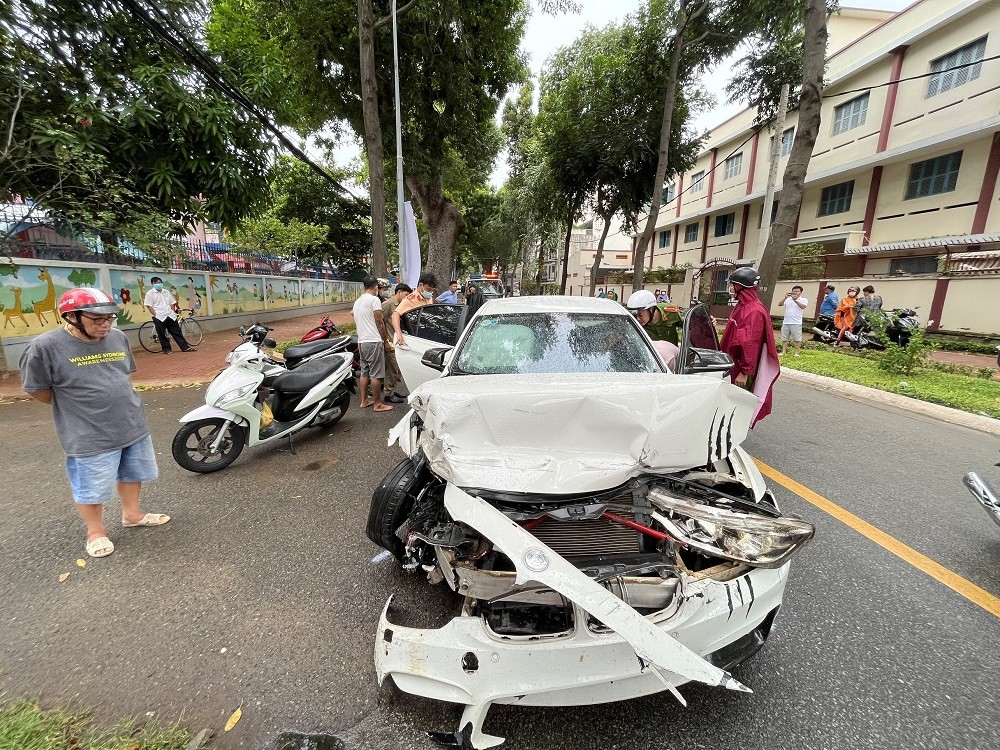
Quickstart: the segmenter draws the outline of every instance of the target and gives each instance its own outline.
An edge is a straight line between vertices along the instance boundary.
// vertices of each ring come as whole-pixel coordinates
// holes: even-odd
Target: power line
[[[285,135],[238,87],[230,82],[219,66],[185,35],[165,12],[153,5],[153,12],[168,24],[175,37],[158,21],[150,16],[147,10],[134,0],[121,0],[122,4],[134,14],[154,35],[180,55],[183,60],[191,65],[217,90],[239,106],[256,120],[269,132],[293,155],[342,192],[358,198],[328,171],[314,161]]]

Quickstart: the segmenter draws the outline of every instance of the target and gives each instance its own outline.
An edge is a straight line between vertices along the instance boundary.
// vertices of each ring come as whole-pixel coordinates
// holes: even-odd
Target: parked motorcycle
[[[325,340],[344,338],[348,339],[344,348],[353,354],[352,367],[356,376],[360,370],[360,353],[357,336],[343,334],[328,316],[325,316],[318,325],[302,336],[302,345]]]
[[[977,501],[983,506],[994,522],[1000,525],[1000,493],[987,482],[981,478],[973,471],[964,475],[963,482]]]
[[[879,311],[885,321],[884,329],[888,340],[902,347],[906,347],[913,332],[919,327],[920,323],[915,309],[907,308],[898,308],[887,312]],[[885,342],[873,334],[870,322],[864,314],[858,314],[851,330],[844,334],[843,340],[847,341],[854,349],[869,348],[880,351],[885,349]],[[829,344],[835,343],[839,333],[832,315],[820,314],[812,330],[814,340]]]
[[[844,334],[843,338],[852,348],[859,349],[868,348],[880,351],[885,350],[885,344],[881,339],[874,335],[869,320],[863,315],[858,315],[852,328]],[[839,332],[835,325],[833,316],[824,314],[819,316],[813,329],[813,340],[829,344],[836,343]]]
[[[231,352],[227,359],[230,366],[217,375],[206,391],[206,404],[191,411],[179,420],[182,424],[172,442],[172,455],[180,466],[193,472],[206,473],[222,470],[236,460],[246,446],[272,443],[283,438],[291,439],[295,433],[308,427],[329,426],[340,420],[348,410],[351,395],[356,389],[351,367],[352,355],[348,352],[333,352],[327,343],[325,356],[314,356],[322,351],[304,352],[288,361],[288,355],[295,347],[286,350],[286,362],[282,363],[261,350],[275,343],[266,337],[266,327],[256,325],[250,329],[246,341]],[[314,348],[323,341],[299,346]]]
[[[920,323],[915,309],[907,308],[896,308],[889,313],[888,321],[885,328],[888,339],[901,347],[906,347],[913,332],[920,327]]]

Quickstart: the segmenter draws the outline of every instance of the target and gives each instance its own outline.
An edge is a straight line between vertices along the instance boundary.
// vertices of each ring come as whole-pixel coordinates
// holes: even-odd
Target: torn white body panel
[[[705,376],[675,376],[657,373],[585,373],[560,375],[454,376],[429,381],[412,393],[409,404],[424,422],[419,442],[434,474],[459,486],[541,494],[569,494],[610,489],[639,474],[676,471],[695,466],[703,466],[730,455],[746,437],[756,400],[753,395],[727,382]]]
[[[656,674],[642,666],[632,646],[618,633],[597,633],[587,627],[585,613],[576,607],[573,631],[565,635],[538,637],[513,637],[494,634],[480,617],[459,616],[438,630],[400,627],[388,620],[388,603],[380,620],[375,647],[375,663],[379,681],[390,675],[401,691],[467,705],[459,727],[472,723],[473,747],[491,747],[501,740],[482,734],[481,727],[491,703],[543,706],[585,705],[630,699],[663,691],[666,687]],[[671,607],[646,619],[666,641],[671,641],[694,654],[706,656],[753,635],[780,605],[788,574],[788,566],[774,570],[751,570],[727,582],[683,575],[683,592]],[[686,682],[685,677],[672,672],[662,675],[676,687]]]

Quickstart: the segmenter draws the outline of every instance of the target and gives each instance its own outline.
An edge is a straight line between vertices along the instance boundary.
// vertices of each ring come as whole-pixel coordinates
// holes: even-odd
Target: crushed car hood
[[[516,375],[448,376],[427,382],[414,391],[408,402],[423,421],[424,430],[418,441],[436,475],[461,487],[545,494],[570,494],[610,489],[641,473],[678,471],[707,464],[729,455],[746,437],[756,401],[754,395],[725,381],[705,376],[683,376],[652,373],[585,373]]]

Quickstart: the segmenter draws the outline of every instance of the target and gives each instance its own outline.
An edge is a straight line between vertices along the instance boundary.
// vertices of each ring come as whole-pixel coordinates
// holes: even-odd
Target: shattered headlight
[[[685,544],[706,554],[763,568],[776,568],[781,566],[813,537],[815,530],[811,523],[789,518],[776,518],[718,508],[692,500],[677,497],[661,488],[651,488],[648,499],[664,513],[653,512],[652,516],[669,534]]]

